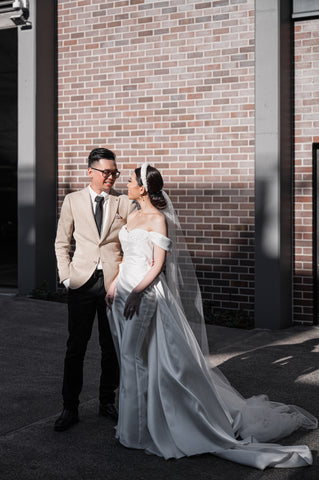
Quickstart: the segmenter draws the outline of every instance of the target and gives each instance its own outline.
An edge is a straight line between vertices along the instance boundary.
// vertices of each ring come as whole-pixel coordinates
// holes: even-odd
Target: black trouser
[[[67,349],[65,357],[63,387],[62,392],[64,404],[64,408],[69,409],[77,408],[79,403],[79,396],[82,388],[83,380],[83,364],[88,342],[91,336],[93,324],[96,313],[98,318],[99,341],[101,349],[101,370],[99,399],[101,404],[114,403],[115,394],[114,392],[118,386],[119,378],[119,371],[117,358],[106,314],[105,291],[103,275],[102,270],[98,270],[92,276],[84,285],[77,289],[69,289],[68,294],[68,321],[69,337],[67,343]]]

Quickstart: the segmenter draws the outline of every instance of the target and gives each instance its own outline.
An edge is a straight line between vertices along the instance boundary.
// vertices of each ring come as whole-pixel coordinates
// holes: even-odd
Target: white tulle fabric
[[[269,467],[299,467],[313,464],[311,453],[307,446],[283,446],[268,442],[280,439],[299,428],[317,428],[317,421],[312,415],[297,407],[271,402],[263,395],[246,400],[233,388],[219,370],[210,369],[180,306],[175,300],[165,280],[165,275],[161,274],[143,295],[139,314],[127,321],[123,315],[125,302],[128,295],[144,276],[151,266],[154,243],[169,252],[172,241],[160,234],[140,229],[129,231],[123,226],[120,235],[125,260],[121,266],[110,320],[111,328],[118,354],[120,364],[119,419],[116,431],[117,438],[126,447],[142,449],[165,458],[177,458],[210,452],[228,460],[262,469]]]

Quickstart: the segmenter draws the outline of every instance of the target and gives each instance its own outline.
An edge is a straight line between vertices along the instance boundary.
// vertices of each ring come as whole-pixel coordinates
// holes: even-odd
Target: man
[[[112,188],[120,173],[117,169],[115,153],[105,148],[96,148],[88,156],[88,174],[91,180],[90,185],[82,190],[68,194],[64,200],[58,225],[55,247],[60,280],[68,290],[68,323],[69,335],[64,366],[63,387],[62,391],[64,408],[62,413],[55,423],[54,427],[56,431],[64,431],[79,421],[78,411],[79,399],[83,381],[83,362],[88,342],[91,335],[94,318],[97,312],[100,345],[101,349],[101,371],[99,397],[100,404],[99,414],[117,420],[117,412],[114,405],[115,391],[118,385],[118,364],[106,313],[105,295],[108,288],[118,271],[118,266],[121,261],[121,249],[118,236],[121,228],[126,223],[127,217],[132,209],[132,204],[125,195],[121,195]],[[72,261],[70,257],[70,246],[72,235],[75,241],[75,249]]]

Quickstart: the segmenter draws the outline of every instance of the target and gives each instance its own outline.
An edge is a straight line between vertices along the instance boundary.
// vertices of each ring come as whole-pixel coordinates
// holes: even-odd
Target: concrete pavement
[[[319,478],[319,431],[300,431],[283,440],[281,444],[308,444],[314,454],[314,466],[302,469],[268,469],[263,472],[226,461],[208,454],[195,457],[167,461],[143,452],[124,448],[114,438],[114,427],[112,421],[98,416],[99,350],[95,327],[85,360],[84,383],[80,409],[80,423],[68,431],[61,433],[54,432],[53,424],[61,409],[61,383],[67,331],[67,308],[65,304],[36,300],[20,296],[0,295],[0,480],[7,480],[170,480],[209,479],[252,480],[259,479],[268,480],[301,479],[314,480]],[[209,325],[208,330],[210,349],[213,359],[230,381],[245,397],[264,392],[273,400],[296,404],[303,407],[319,418],[319,327],[294,327],[280,331],[258,330],[241,330]]]

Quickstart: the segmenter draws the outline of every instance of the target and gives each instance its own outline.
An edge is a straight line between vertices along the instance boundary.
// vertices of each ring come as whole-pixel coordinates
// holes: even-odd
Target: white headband
[[[146,192],[148,192],[147,180],[146,176],[147,172],[147,167],[151,165],[150,164],[146,162],[141,165],[141,170],[140,174],[142,182]]]

